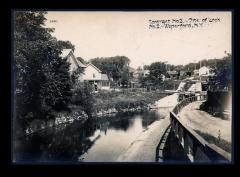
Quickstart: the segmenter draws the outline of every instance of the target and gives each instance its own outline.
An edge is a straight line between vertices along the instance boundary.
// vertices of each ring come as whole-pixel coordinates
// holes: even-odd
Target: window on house
[[[109,86],[109,82],[107,81],[102,81],[102,86],[105,87]]]
[[[93,72],[93,78],[95,78],[95,74]]]

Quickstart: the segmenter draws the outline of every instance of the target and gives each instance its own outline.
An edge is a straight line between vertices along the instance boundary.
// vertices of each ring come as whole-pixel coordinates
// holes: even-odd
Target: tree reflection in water
[[[159,118],[159,114],[155,112],[146,112],[148,113],[128,114],[120,115],[113,117],[108,117],[95,120],[91,120],[87,121],[83,124],[81,122],[75,121],[74,123],[67,125],[63,125],[46,130],[29,136],[16,141],[18,145],[14,150],[15,152],[15,158],[17,162],[58,162],[65,161],[74,162],[81,161],[81,155],[89,151],[89,150],[97,141],[101,141],[101,132],[104,136],[108,136],[108,130],[115,131],[121,131],[126,134],[128,129],[134,126],[134,122],[137,116],[141,118],[142,129],[148,126],[153,122]]]

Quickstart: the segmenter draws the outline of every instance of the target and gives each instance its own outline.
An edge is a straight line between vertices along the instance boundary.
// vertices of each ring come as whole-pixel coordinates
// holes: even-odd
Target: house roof
[[[167,71],[167,73],[171,75],[172,74],[178,74],[178,72],[176,71]]]
[[[77,63],[79,66],[80,67],[86,67],[86,65],[80,61],[80,60],[76,58]]]
[[[72,49],[63,49],[62,52],[62,54],[60,55],[62,58],[66,58],[72,51]],[[76,65],[78,65],[80,67],[86,67],[86,65],[79,60],[73,55],[74,59],[73,59]]]
[[[144,70],[140,69],[142,70],[135,70],[134,74],[135,73],[149,73],[151,71],[149,70]]]
[[[209,67],[203,66],[199,69],[209,69]]]
[[[63,49],[61,55],[59,55],[63,58],[67,57],[72,50],[73,49]]]
[[[90,62],[91,63],[88,63],[86,67],[88,67],[90,65],[96,69],[97,71],[101,73],[101,70],[99,69],[94,65]]]
[[[101,74],[101,80],[107,80],[108,81],[109,80],[107,74]]]
[[[84,60],[84,59],[80,57],[76,57],[77,61],[78,60],[85,65],[89,64],[88,63],[88,62]]]

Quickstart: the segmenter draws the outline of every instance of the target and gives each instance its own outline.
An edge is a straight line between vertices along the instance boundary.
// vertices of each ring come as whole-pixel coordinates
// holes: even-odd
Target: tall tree
[[[59,56],[63,47],[63,42],[60,42],[50,34],[55,30],[44,27],[46,12],[20,11],[16,11],[14,15],[14,40],[15,78],[16,82],[15,86],[16,90],[16,101],[17,99],[16,108],[17,120],[25,127],[34,119],[42,119],[46,120],[53,117],[52,110],[58,110],[65,109],[71,97],[71,93],[70,88],[71,86],[69,72],[69,64]]]
[[[158,81],[162,81],[162,75],[165,75],[166,73],[166,64],[163,62],[156,62],[152,63],[149,67],[150,73],[149,75],[151,80],[158,82]]]
[[[224,89],[222,88],[232,86],[232,55],[228,53],[227,56],[223,57],[223,59],[219,60],[215,63],[215,67],[214,70],[215,76],[214,83],[211,85],[217,86],[221,89]]]
[[[71,50],[75,51],[75,46],[69,41],[63,41],[59,40],[58,43],[60,48],[63,49],[73,49]]]
[[[123,84],[127,83],[129,79],[129,67],[130,59],[124,56],[114,56],[116,57],[99,58],[95,58],[90,60],[90,62],[91,62],[96,66],[104,73],[108,74],[108,76],[112,77],[116,82],[120,82]]]

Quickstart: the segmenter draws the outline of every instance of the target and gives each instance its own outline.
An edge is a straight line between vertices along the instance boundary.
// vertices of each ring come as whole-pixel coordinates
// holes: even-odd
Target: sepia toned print
[[[17,163],[73,163],[104,162],[138,162],[164,164],[193,163],[219,164],[232,162],[232,31],[232,13],[228,11],[153,11],[130,12],[116,11],[13,11],[13,63],[14,85],[12,129],[13,133],[12,142],[12,162]]]

